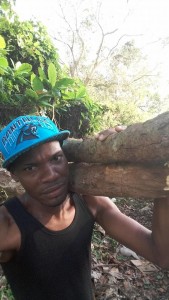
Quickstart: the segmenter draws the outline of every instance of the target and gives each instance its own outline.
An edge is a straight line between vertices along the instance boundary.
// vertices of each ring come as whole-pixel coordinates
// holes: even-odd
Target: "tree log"
[[[69,139],[64,143],[63,148],[65,154],[69,162],[77,162],[100,163],[128,162],[147,163],[164,163],[169,161],[169,112],[166,112],[153,119],[147,121],[143,123],[134,124],[129,126],[122,132],[114,134],[110,136],[103,142],[99,141],[94,138],[88,138],[83,140],[79,140]]]
[[[165,198],[169,193],[169,169],[167,166],[159,165],[155,166],[149,165],[146,166],[138,164],[122,163],[124,164],[96,164],[80,163],[78,164],[73,163],[69,164],[70,169],[69,186],[70,190],[78,193],[92,195],[101,195],[111,197],[123,197],[146,198],[150,200],[153,198]],[[0,190],[5,192],[6,196],[11,197],[22,194],[24,190],[20,184],[15,182],[11,177],[9,172],[0,168]]]
[[[79,164],[71,163],[70,166],[70,190],[75,191],[78,193],[92,195],[99,195],[111,197],[123,197],[146,198],[152,201],[152,198],[164,198],[168,197],[169,193],[169,170],[168,166],[159,165],[155,166],[150,165],[134,164],[125,163],[121,164],[99,164],[77,163]]]

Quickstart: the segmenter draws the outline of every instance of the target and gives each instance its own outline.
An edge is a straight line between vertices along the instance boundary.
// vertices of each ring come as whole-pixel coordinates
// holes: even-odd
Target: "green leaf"
[[[0,67],[6,68],[8,66],[8,62],[6,58],[4,57],[0,57]]]
[[[69,78],[62,78],[61,80],[57,81],[56,85],[54,86],[57,87],[59,89],[63,89],[68,87],[69,86],[74,84],[75,82],[73,79]]]
[[[15,74],[18,75],[29,75],[32,69],[32,66],[31,65],[27,63],[24,63],[22,64],[17,68],[16,69]],[[17,67],[17,64],[16,66]]]
[[[6,58],[2,57],[0,57],[0,74],[3,75],[5,73],[7,73],[8,62]]]
[[[51,99],[51,95],[49,94],[43,94],[41,95],[40,95],[38,99],[40,100],[38,101],[50,100]]]
[[[0,49],[2,49],[6,48],[6,43],[4,38],[0,35]]]
[[[54,97],[61,98],[61,92],[58,88],[54,87],[52,90],[52,94]]]
[[[80,87],[76,94],[76,98],[82,98],[86,96],[86,88],[82,86],[83,87]]]
[[[67,92],[63,93],[62,94],[63,99],[67,100],[71,100],[76,98],[76,93],[73,91],[65,91]]]
[[[19,83],[23,84],[27,84],[29,82],[25,79],[23,79],[25,78],[21,76],[17,76],[17,79]]]
[[[31,76],[31,83],[33,86],[33,81],[36,76],[35,73],[32,73]]]
[[[31,89],[26,89],[26,96],[32,98],[36,100],[37,98],[38,100],[38,96],[36,92]]]
[[[35,76],[32,82],[32,86],[34,91],[42,91],[43,89],[43,84],[39,78],[40,77]]]
[[[35,54],[36,54],[40,56],[41,54],[41,52],[39,50],[35,50]]]
[[[38,68],[38,69],[40,80],[44,81],[42,80],[47,78],[46,77],[45,73],[41,67]]]
[[[48,69],[48,75],[49,81],[52,87],[54,87],[56,82],[56,69],[53,63],[50,63]]]
[[[52,107],[54,106],[45,101],[41,101],[40,104],[43,106]]]

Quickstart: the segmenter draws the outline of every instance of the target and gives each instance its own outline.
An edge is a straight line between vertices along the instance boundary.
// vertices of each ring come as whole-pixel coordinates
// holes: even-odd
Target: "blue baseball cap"
[[[70,133],[68,130],[64,130],[60,131],[56,125],[48,117],[42,116],[32,116],[26,115],[24,116],[20,116],[8,124],[0,133],[0,151],[4,157],[3,167],[6,168],[19,156],[25,152],[36,146],[45,142],[53,140],[62,141],[68,137]]]

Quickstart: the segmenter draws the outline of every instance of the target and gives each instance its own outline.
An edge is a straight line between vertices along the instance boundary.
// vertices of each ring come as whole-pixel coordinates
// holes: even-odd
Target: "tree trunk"
[[[157,163],[164,163],[169,161],[169,112],[165,112],[155,118],[142,123],[135,124],[128,126],[128,128],[122,132],[114,134],[110,136],[103,142],[98,141],[94,138],[90,138],[81,140],[68,139],[64,144],[63,149],[66,156],[69,162],[108,163],[120,162]]]
[[[72,163],[70,166],[70,189],[78,193],[92,195],[99,195],[113,197],[124,197],[147,198],[164,198],[168,195],[169,191],[169,170],[167,166],[159,165],[155,166],[151,165],[144,166],[146,165],[124,163],[122,164],[94,164],[82,163],[76,164]]]

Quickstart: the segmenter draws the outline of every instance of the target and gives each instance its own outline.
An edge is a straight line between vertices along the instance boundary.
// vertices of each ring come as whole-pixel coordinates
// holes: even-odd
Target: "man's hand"
[[[120,125],[116,126],[117,127],[107,129],[100,132],[95,135],[96,139],[100,140],[101,141],[105,141],[103,140],[107,139],[108,136],[113,135],[126,129],[128,127],[123,125]]]

